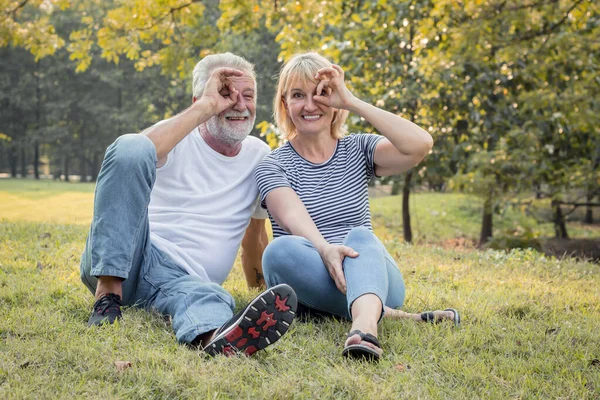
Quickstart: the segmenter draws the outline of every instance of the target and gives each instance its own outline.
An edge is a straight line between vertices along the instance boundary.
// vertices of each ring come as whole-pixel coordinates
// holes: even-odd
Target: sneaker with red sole
[[[297,298],[293,289],[289,285],[281,284],[266,290],[257,297],[216,331],[213,339],[204,347],[204,351],[213,356],[220,354],[229,355],[240,354],[250,355],[272,344],[281,338],[288,330],[296,314],[297,306]]]
[[[93,310],[88,321],[88,326],[98,326],[106,324],[113,324],[116,320],[121,319],[122,315],[121,309],[122,305],[121,299],[119,295],[112,293],[102,295],[93,306]]]

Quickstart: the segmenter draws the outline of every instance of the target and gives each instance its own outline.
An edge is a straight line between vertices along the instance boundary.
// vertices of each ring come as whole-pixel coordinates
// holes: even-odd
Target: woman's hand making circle
[[[346,291],[346,282],[343,270],[343,261],[346,256],[354,258],[360,255],[355,250],[347,246],[328,244],[319,250],[322,259],[331,277],[334,281],[338,290],[345,295]]]
[[[320,82],[317,84],[316,95],[313,97],[315,101],[328,106],[339,109],[344,109],[348,110],[355,98],[355,97],[347,88],[344,81],[344,71],[340,66],[333,64],[332,66],[319,69],[315,77]]]

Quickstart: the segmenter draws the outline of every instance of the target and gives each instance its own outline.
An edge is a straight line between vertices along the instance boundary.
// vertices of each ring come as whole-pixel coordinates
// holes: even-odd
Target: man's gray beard
[[[232,146],[241,142],[251,133],[255,120],[255,114],[247,122],[240,126],[236,127],[228,126],[225,116],[221,117],[215,115],[206,122],[208,132],[216,139]]]

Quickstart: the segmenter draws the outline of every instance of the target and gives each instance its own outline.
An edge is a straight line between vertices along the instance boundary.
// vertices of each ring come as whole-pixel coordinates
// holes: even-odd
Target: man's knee
[[[104,161],[116,166],[116,167],[124,170],[139,168],[143,166],[151,167],[156,165],[156,149],[152,141],[144,135],[140,134],[126,134],[116,139],[108,148],[106,152]]]

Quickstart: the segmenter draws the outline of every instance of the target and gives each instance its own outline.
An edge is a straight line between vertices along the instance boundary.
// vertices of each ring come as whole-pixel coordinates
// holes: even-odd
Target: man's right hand
[[[193,107],[197,107],[203,110],[204,112],[208,111],[212,116],[217,115],[226,110],[234,106],[238,100],[239,93],[229,78],[234,77],[239,77],[245,75],[242,71],[230,68],[217,68],[211,75],[206,83],[204,91],[200,99],[195,102]]]

